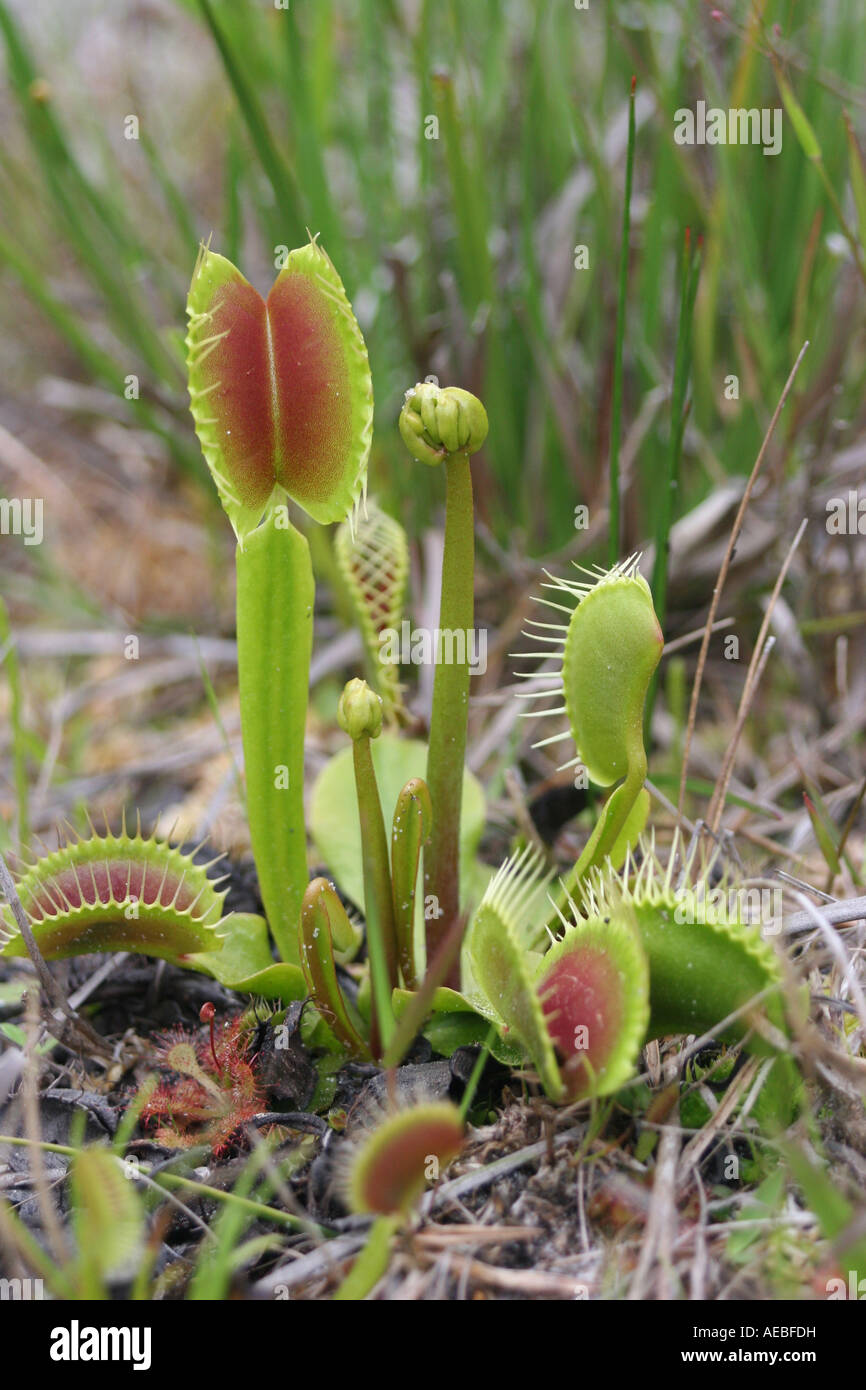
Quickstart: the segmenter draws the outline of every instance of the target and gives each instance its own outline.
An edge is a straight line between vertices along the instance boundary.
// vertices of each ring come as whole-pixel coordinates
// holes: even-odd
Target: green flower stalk
[[[268,923],[284,960],[298,963],[298,920],[308,879],[304,814],[304,739],[312,642],[314,583],[308,543],[289,518],[288,498],[323,524],[343,520],[364,488],[372,428],[372,387],[365,345],[337,272],[315,241],[291,253],[265,301],[231,263],[203,246],[196,264],[188,299],[187,355],[191,409],[201,447],[237,537],[237,624],[240,701],[250,833]]]
[[[392,992],[398,982],[398,956],[394,922],[392,889],[387,839],[370,744],[371,739],[380,736],[383,719],[383,701],[363,680],[353,679],[345,687],[338,706],[337,718],[340,726],[353,741],[353,757],[361,832],[366,912],[367,941],[373,1001],[373,1027],[371,1031],[374,1053],[387,1046],[393,1031]]]
[[[468,636],[474,621],[474,516],[470,456],[482,447],[489,429],[486,411],[478,399],[460,388],[444,388],[423,382],[408,392],[398,423],[402,437],[414,459],[430,464],[446,463],[446,521],[439,619],[439,631],[462,632]],[[459,914],[459,827],[467,728],[470,672],[467,656],[462,662],[436,664],[428,750],[427,777],[432,809],[432,831],[424,856],[424,895],[436,898],[438,913],[427,921],[427,960],[432,959]]]

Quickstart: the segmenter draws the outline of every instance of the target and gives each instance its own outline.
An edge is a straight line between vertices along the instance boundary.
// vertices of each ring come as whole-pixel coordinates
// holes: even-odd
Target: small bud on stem
[[[354,741],[363,738],[377,738],[381,733],[383,721],[383,701],[364,680],[356,678],[347,683],[340,698],[337,711],[337,719],[341,728]]]
[[[411,455],[419,461],[433,465],[438,464],[454,453],[473,454],[484,444],[488,431],[488,420],[485,408],[475,396],[457,387],[441,388],[431,383],[420,383],[406,392],[405,403],[399,418],[400,433]]]

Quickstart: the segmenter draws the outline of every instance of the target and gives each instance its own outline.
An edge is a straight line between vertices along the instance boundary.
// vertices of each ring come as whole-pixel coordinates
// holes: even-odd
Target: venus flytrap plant
[[[528,850],[505,863],[489,886],[467,932],[464,992],[469,1002],[496,1025],[502,1037],[515,1039],[529,1056],[549,1098],[561,1102],[612,1094],[631,1077],[642,1043],[665,1035],[714,1033],[722,1042],[745,1042],[752,1053],[777,1059],[767,1078],[773,1113],[787,1123],[795,1103],[796,1078],[790,1057],[777,1049],[788,1034],[782,972],[777,956],[756,925],[737,910],[739,889],[724,876],[711,901],[723,904],[707,915],[693,909],[707,888],[713,865],[693,852],[683,858],[676,838],[665,866],[660,863],[652,841],[641,841],[639,864],[628,850],[622,868],[593,868],[581,885],[577,902],[566,895],[568,911],[556,910],[562,932],[540,956],[537,914],[529,908],[542,880],[539,861]],[[766,1018],[771,1033],[752,1025]]]
[[[308,879],[303,799],[305,728],[312,640],[314,585],[308,542],[289,520],[287,498],[320,523],[342,521],[363,490],[372,429],[372,388],[365,344],[337,273],[323,250],[313,242],[290,253],[265,301],[230,262],[203,246],[196,264],[188,297],[188,365],[191,408],[201,447],[237,537],[237,622],[239,683],[250,833],[268,922],[284,961],[297,962],[297,928]]]
[[[377,1215],[365,1245],[334,1297],[341,1301],[363,1299],[386,1270],[393,1236],[412,1211],[414,1205],[432,1179],[461,1152],[464,1142],[464,1127],[460,1112],[450,1101],[436,1101],[420,1095],[410,1104],[385,1106],[365,1120],[358,1136],[345,1140],[338,1160],[339,1182],[346,1204],[353,1213]]]
[[[100,949],[137,949],[206,971],[230,987],[288,1000],[302,998],[308,985],[298,964],[301,911],[308,880],[304,810],[304,744],[312,634],[314,588],[308,543],[289,518],[289,498],[319,522],[339,521],[354,507],[363,489],[372,428],[372,390],[365,345],[335,269],[314,241],[289,255],[265,302],[232,264],[203,246],[197,261],[188,298],[187,358],[191,407],[198,438],[237,538],[237,621],[239,682],[250,832],[267,919],[234,913],[223,926],[222,900],[204,868],[165,843],[136,836],[91,836],[39,861],[19,882],[40,948],[48,958]],[[384,877],[377,884],[370,953],[376,975],[379,943],[388,947],[388,990],[397,982],[386,843]],[[24,954],[24,944],[9,917],[0,931],[0,945],[6,954]],[[269,926],[284,962],[275,966],[267,942]],[[389,920],[377,930],[375,904],[381,902]],[[389,1003],[380,979],[378,1014]]]
[[[582,918],[574,908],[570,919],[562,918],[565,934],[541,957],[532,947],[537,938],[537,925],[531,918],[527,926],[527,908],[540,883],[539,862],[529,850],[505,863],[491,883],[473,919],[466,941],[471,969],[470,1000],[505,1033],[514,1037],[529,1054],[547,1094],[555,1101],[572,1101],[590,1096],[605,1096],[620,1088],[633,1072],[635,1060],[647,1028],[649,981],[645,956],[629,913],[624,910],[602,917]]]
[[[762,936],[734,913],[705,925],[681,920],[673,876],[679,843],[662,871],[651,842],[631,857],[649,815],[643,714],[664,643],[649,587],[632,559],[583,579],[550,582],[566,602],[542,600],[568,620],[530,624],[539,640],[562,651],[561,682],[529,696],[562,696],[544,715],[565,716],[570,729],[535,746],[572,736],[589,779],[612,791],[583,852],[548,909],[539,861],[527,850],[501,866],[471,918],[458,969],[445,976],[475,885],[459,871],[472,870],[484,819],[483,795],[465,770],[469,661],[436,662],[429,746],[382,731],[384,714],[400,714],[397,672],[381,663],[381,631],[400,622],[408,569],[403,529],[372,507],[337,533],[336,562],[354,604],[381,696],[360,680],[349,681],[339,701],[338,721],[353,743],[325,767],[310,798],[313,836],[342,890],[364,910],[369,971],[355,1003],[341,987],[337,963],[357,948],[358,936],[332,884],[321,877],[308,884],[303,796],[304,746],[314,590],[308,543],[288,518],[289,498],[319,521],[339,520],[356,505],[364,484],[373,408],[366,353],[339,279],[316,243],[291,254],[265,302],[230,263],[203,248],[189,293],[189,381],[196,431],[237,537],[239,680],[250,830],[267,917],[223,913],[224,892],[192,855],[136,833],[78,840],[24,870],[17,885],[38,944],[49,959],[89,950],[135,949],[205,971],[229,987],[287,1001],[311,995],[323,1023],[346,1056],[396,1065],[419,1027],[446,1053],[462,1043],[484,1041],[496,1057],[513,1064],[530,1059],[549,1098],[560,1103],[611,1095],[629,1080],[645,1038],[725,1027],[724,1039],[748,1038],[758,1001],[776,1044],[786,1029],[778,962]],[[448,492],[439,630],[469,634],[473,624],[474,528],[470,458],[488,434],[485,409],[469,392],[427,384],[407,393],[399,429],[414,459],[445,464]],[[383,1224],[370,1244],[379,1262],[416,1192],[419,1154],[455,1153],[463,1130],[448,1108],[421,1104],[409,1114],[385,1115],[353,1171],[352,1208],[377,1212]],[[222,1119],[221,1066],[209,1081],[203,1054],[176,1052],[182,1081],[156,1098],[151,1117],[186,1104],[186,1124]],[[426,978],[422,966],[417,878],[424,854]],[[682,880],[707,883],[711,866],[687,855]],[[11,918],[0,930],[2,953],[25,954]],[[390,852],[379,786],[393,812]],[[284,959],[272,962],[268,926]]]
[[[463,632],[467,639],[474,622],[474,516],[470,456],[481,448],[489,431],[486,411],[478,399],[460,388],[421,383],[409,391],[399,418],[400,433],[413,458],[431,465],[446,463],[446,518],[439,620],[439,631]],[[469,678],[468,657],[457,663],[436,663],[426,777],[432,805],[432,830],[424,858],[425,894],[436,897],[439,913],[427,921],[427,958],[432,959],[460,913],[459,856],[459,830],[468,716]]]
[[[583,765],[590,780],[603,787],[615,787],[582,854],[565,883],[571,893],[593,865],[602,864],[609,857],[620,861],[646,823],[650,801],[644,785],[647,769],[643,732],[644,703],[664,643],[648,584],[639,573],[635,557],[609,570],[589,575],[590,582],[554,579],[546,586],[577,602],[574,608],[544,598],[541,603],[570,615],[567,624],[531,622],[530,638],[562,649],[561,683],[553,688],[526,694],[529,699],[561,695],[563,704],[543,711],[544,716],[565,714],[578,754],[563,766]],[[539,741],[537,748],[570,737],[567,731]]]

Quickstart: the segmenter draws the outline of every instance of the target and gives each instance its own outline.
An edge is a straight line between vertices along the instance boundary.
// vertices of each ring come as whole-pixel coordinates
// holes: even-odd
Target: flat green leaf
[[[364,912],[365,908],[360,826],[355,791],[352,747],[346,747],[332,759],[317,779],[310,798],[309,817],[310,832],[318,854],[342,892]],[[392,815],[403,787],[411,778],[423,778],[426,771],[427,746],[419,740],[407,740],[385,733],[370,743],[383,812],[386,820]],[[465,896],[473,881],[473,862],[484,826],[485,804],[480,783],[467,771],[464,775],[461,823],[461,885]],[[416,905],[416,930],[424,911],[420,893]]]
[[[301,969],[297,965],[273,962],[267,924],[264,918],[256,915],[235,913],[226,918],[220,929],[221,949],[192,956],[186,963],[212,976],[227,988],[271,999],[279,999],[286,1002],[305,998],[309,991]]]

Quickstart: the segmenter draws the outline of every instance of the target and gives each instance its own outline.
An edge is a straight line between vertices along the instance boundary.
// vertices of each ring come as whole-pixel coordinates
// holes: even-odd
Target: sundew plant
[[[0,4],[15,133],[0,168],[8,209],[0,229],[0,266],[66,356],[39,376],[42,402],[70,424],[54,456],[37,434],[0,423],[1,541],[26,555],[20,578],[4,568],[0,1028],[10,1060],[0,1142],[33,1191],[0,1203],[2,1255],[63,1299],[377,1298],[495,1296],[673,1300],[848,1296],[866,1277],[861,1186],[866,1058],[861,500],[866,178],[861,150],[863,34],[845,4],[794,25],[778,5],[718,9],[692,23],[673,6],[577,4],[553,18],[530,6],[306,5],[198,0],[166,11],[207,57],[210,88],[192,83],[170,110],[176,158],[148,94],[112,133],[97,102],[82,130],[71,129],[19,6]],[[124,161],[135,159],[137,193],[162,199],[162,218],[135,213]],[[101,578],[99,555],[119,543],[133,581]],[[217,108],[214,133],[186,135],[195,100]],[[75,514],[77,580],[67,582],[63,509]],[[40,257],[46,227],[63,228],[63,256]],[[45,1180],[51,1153],[64,1198]]]

